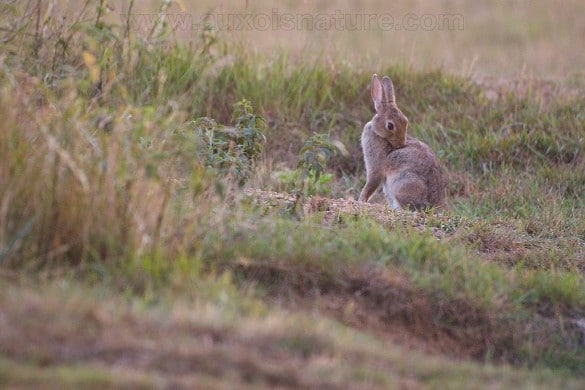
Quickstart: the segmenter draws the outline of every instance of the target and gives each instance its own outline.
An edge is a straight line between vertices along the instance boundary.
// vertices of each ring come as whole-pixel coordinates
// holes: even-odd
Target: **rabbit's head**
[[[380,81],[376,73],[372,77],[371,90],[371,94],[375,107],[376,113],[371,122],[375,133],[379,136],[384,138],[391,144],[393,148],[400,148],[405,146],[408,123],[408,119],[396,105],[393,84],[389,77],[385,76]]]

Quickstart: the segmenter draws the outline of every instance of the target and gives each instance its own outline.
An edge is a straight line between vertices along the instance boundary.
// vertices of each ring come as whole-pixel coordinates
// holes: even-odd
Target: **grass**
[[[524,91],[481,83],[440,70],[422,70],[402,64],[384,65],[375,71],[393,78],[399,105],[410,120],[410,132],[430,144],[449,171],[449,211],[397,214],[380,205],[360,205],[353,202],[365,179],[359,143],[360,128],[372,116],[368,85],[371,71],[325,55],[302,61],[284,50],[271,55],[250,51],[209,28],[188,46],[163,26],[143,40],[124,24],[117,26],[102,20],[103,2],[93,2],[64,21],[45,15],[45,2],[0,10],[9,23],[0,58],[0,273],[2,279],[0,331],[0,383],[12,386],[131,386],[281,386],[430,387],[507,386],[581,387],[584,373],[585,248],[583,128],[585,107],[581,93],[535,89]],[[124,378],[113,377],[117,359],[123,359]],[[52,335],[53,343],[30,337],[45,332]],[[269,192],[292,188],[292,196]],[[416,357],[403,357],[413,345]],[[184,362],[171,368],[168,361]]]
[[[394,1],[391,6],[380,0],[366,0],[359,3],[343,2],[332,4],[321,2],[256,1],[226,0],[219,7],[215,2],[207,1],[192,2],[182,1],[172,5],[167,12],[171,15],[170,22],[179,40],[192,41],[197,39],[199,22],[209,13],[208,22],[215,26],[229,26],[229,15],[233,16],[232,29],[223,28],[228,39],[244,43],[252,50],[269,53],[284,48],[291,58],[305,59],[323,54],[337,62],[344,62],[361,69],[380,69],[391,64],[402,64],[420,70],[441,67],[451,74],[456,74],[479,80],[494,80],[506,84],[524,84],[523,79],[547,81],[546,89],[582,85],[585,56],[577,48],[583,24],[582,4],[576,0],[571,0],[553,7],[544,0],[503,4],[489,0],[474,2],[463,0],[449,2],[419,1],[415,4],[405,0]],[[138,31],[148,30],[158,6],[156,0],[133,5],[137,14],[147,14],[148,18],[136,17],[132,21]],[[268,30],[262,28],[262,15],[288,15],[301,20],[300,27],[278,28],[279,24],[271,21]],[[316,21],[321,14],[327,23],[321,28],[316,24],[313,29],[301,24],[303,16],[310,16],[309,20]],[[110,18],[117,23],[124,23],[120,15],[127,13],[118,8],[111,13]],[[376,22],[389,15],[394,23],[390,28],[385,28]],[[348,28],[337,27],[335,17],[348,24]],[[374,23],[358,22],[362,16],[366,19],[374,15]],[[245,24],[237,22],[247,14],[251,15]]]
[[[21,281],[18,289],[3,290],[0,298],[10,318],[20,321],[20,326],[2,331],[2,350],[11,357],[0,360],[0,382],[5,386],[39,388],[71,387],[122,388],[196,387],[217,388],[236,385],[243,388],[300,387],[359,388],[409,386],[419,388],[465,387],[482,385],[502,387],[517,386],[524,388],[580,388],[583,379],[566,378],[547,370],[530,370],[487,364],[480,365],[427,355],[400,347],[342,325],[319,314],[285,311],[257,302],[264,310],[251,311],[240,306],[243,301],[239,295],[226,297],[215,303],[206,298],[181,296],[164,292],[153,302],[137,296],[124,298],[112,293],[107,285],[91,287],[64,276],[59,282],[47,282],[40,288]],[[238,288],[221,277],[208,282]],[[34,347],[28,340],[34,330],[46,336],[36,338]],[[45,324],[37,321],[39,317],[45,318]],[[50,340],[60,340],[58,347]]]
[[[127,374],[122,377],[113,373],[97,367],[87,367],[80,365],[72,364],[74,365],[52,366],[49,368],[33,364],[16,362],[4,358],[0,360],[0,383],[7,388],[12,388],[12,386],[22,389],[46,389],[61,388],[72,389],[81,387],[91,389],[118,388],[137,388],[146,389],[155,387],[154,381],[149,381],[145,378],[138,377]]]

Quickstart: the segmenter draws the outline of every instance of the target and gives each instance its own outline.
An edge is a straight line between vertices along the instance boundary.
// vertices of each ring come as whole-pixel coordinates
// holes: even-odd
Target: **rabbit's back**
[[[408,136],[404,148],[393,150],[386,155],[386,165],[384,189],[389,201],[392,196],[397,197],[400,204],[408,204],[414,208],[419,209],[435,205],[442,205],[444,201],[445,190],[444,172],[438,159],[429,146],[413,137]]]

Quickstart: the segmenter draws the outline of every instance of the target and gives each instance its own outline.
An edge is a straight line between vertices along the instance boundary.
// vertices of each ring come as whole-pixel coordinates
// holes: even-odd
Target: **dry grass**
[[[392,64],[400,63],[419,69],[427,69],[439,66],[451,73],[480,78],[490,77],[509,85],[523,79],[538,79],[573,87],[583,87],[583,69],[585,65],[585,54],[577,49],[585,31],[585,15],[583,5],[579,0],[566,1],[561,4],[553,4],[544,0],[503,3],[496,1],[471,1],[465,0],[436,2],[428,0],[413,2],[402,0],[391,4],[378,0],[330,3],[310,1],[293,3],[284,1],[277,2],[230,0],[221,3],[181,1],[169,9],[170,15],[186,14],[188,21],[197,24],[208,11],[215,16],[208,20],[219,24],[228,22],[230,14],[234,15],[234,26],[241,25],[242,29],[224,32],[228,38],[245,43],[247,49],[268,52],[283,50],[293,58],[305,58],[316,55],[345,60],[357,68],[380,69]],[[290,29],[280,28],[263,31],[260,14],[272,17],[274,9],[278,15],[290,14],[302,21],[303,15],[317,21],[317,15],[325,15],[327,26],[320,30],[303,27]],[[392,28],[382,29],[374,22],[371,27],[352,31],[347,28],[337,28],[333,16],[339,18],[343,15],[354,24],[362,17],[377,16],[389,14],[394,23]],[[179,38],[187,40],[195,40],[199,30],[181,24],[177,31]],[[136,13],[152,13],[157,2],[145,2],[135,7]],[[121,2],[111,16],[115,19],[124,7]],[[240,23],[247,12],[254,16]],[[426,22],[430,28],[424,28]]]
[[[542,88],[545,94],[562,86],[583,91],[583,69],[585,65],[585,54],[577,49],[585,31],[584,5],[578,0],[569,0],[557,5],[543,0],[506,3],[490,0],[477,1],[463,0],[438,2],[425,0],[414,3],[405,0],[395,1],[390,5],[380,0],[329,3],[310,1],[294,3],[283,1],[279,2],[230,0],[221,2],[180,0],[161,7],[161,2],[156,0],[134,2],[126,1],[109,1],[102,19],[123,25],[131,19],[133,31],[145,36],[157,30],[157,12],[162,9],[177,38],[189,42],[197,42],[201,36],[203,24],[207,21],[220,30],[223,38],[244,45],[248,51],[265,53],[284,52],[293,59],[302,61],[322,56],[332,62],[343,61],[359,69],[380,69],[397,63],[418,69],[433,69],[440,67],[449,73],[460,75],[481,81],[488,79],[509,88],[515,86],[524,91],[524,85]],[[82,4],[51,0],[51,12],[46,15],[54,19],[65,13],[73,20]],[[275,16],[281,20],[285,14],[296,21],[294,28],[274,22]],[[392,22],[392,27],[380,27],[379,20],[384,20],[386,14]],[[335,20],[341,20],[359,28],[340,27]],[[308,28],[306,20],[316,22],[313,29]],[[128,18],[129,3],[134,17]],[[324,24],[316,24],[319,17],[323,18]]]

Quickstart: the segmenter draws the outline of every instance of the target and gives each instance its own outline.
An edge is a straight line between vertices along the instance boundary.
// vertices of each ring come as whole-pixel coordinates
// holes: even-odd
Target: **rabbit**
[[[445,190],[446,186],[443,169],[438,159],[429,146],[413,137],[407,135],[408,120],[396,104],[393,84],[390,78],[384,75],[381,82],[375,73],[371,83],[371,94],[376,112],[372,120],[365,125],[362,133],[361,140],[367,176],[366,183],[359,196],[359,201],[367,202],[379,187],[383,184],[383,190],[390,206],[394,209],[399,210],[406,208],[414,210],[421,210],[432,207],[444,207]]]

